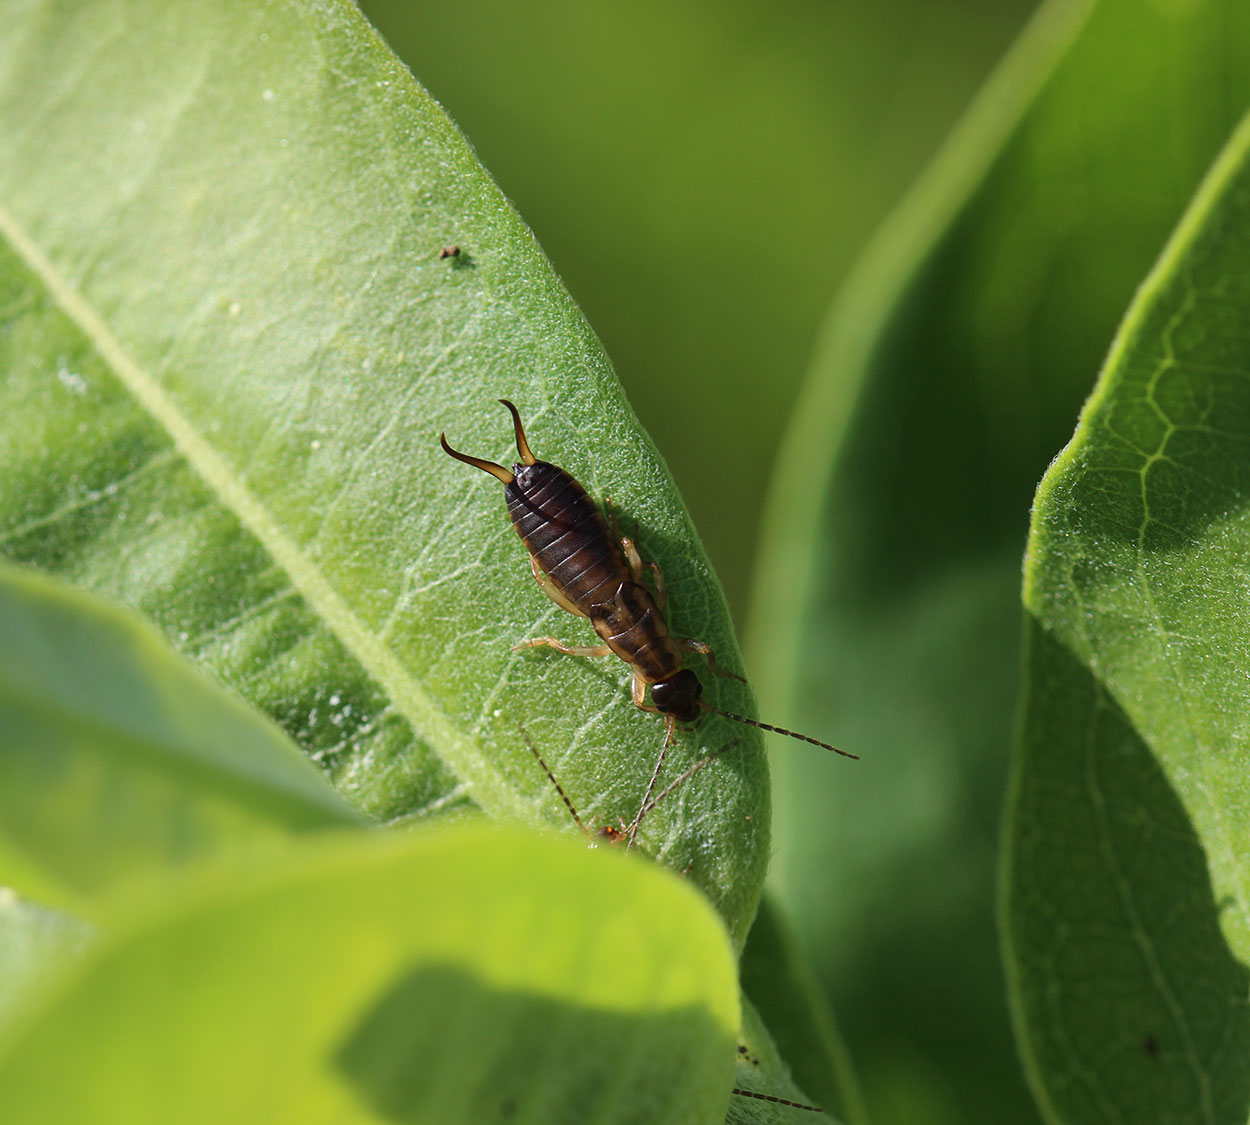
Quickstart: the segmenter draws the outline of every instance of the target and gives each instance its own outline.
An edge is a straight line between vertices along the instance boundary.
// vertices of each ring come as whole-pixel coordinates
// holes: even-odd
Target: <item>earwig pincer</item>
[[[677,723],[697,723],[704,711],[801,740],[851,758],[857,757],[819,740],[717,708],[701,698],[703,686],[695,672],[682,666],[684,657],[693,652],[704,656],[712,672],[746,682],[719,667],[710,646],[703,641],[671,634],[663,614],[667,594],[659,565],[643,562],[632,539],[621,537],[575,478],[568,472],[532,455],[517,408],[511,401],[500,399],[512,416],[520,461],[511,468],[453,450],[442,433],[439,440],[447,455],[497,477],[504,485],[508,514],[529,554],[533,575],[547,596],[568,613],[587,618],[603,643],[591,646],[570,646],[551,636],[535,637],[514,647],[547,646],[567,654],[587,657],[618,656],[632,668],[632,700],[639,709],[665,716],[665,750],[672,743]],[[665,757],[662,751],[643,802],[648,800]],[[642,581],[647,568],[652,570],[655,594]]]

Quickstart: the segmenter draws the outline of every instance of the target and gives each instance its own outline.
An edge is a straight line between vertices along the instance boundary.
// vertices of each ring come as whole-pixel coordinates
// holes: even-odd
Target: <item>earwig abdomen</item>
[[[596,604],[612,601],[622,583],[631,580],[628,566],[600,510],[576,480],[563,469],[541,460],[531,465],[514,465],[514,481],[505,488],[508,513],[517,531],[537,565],[563,595],[586,616]]]
[[[681,655],[669,635],[667,624],[647,589],[635,581],[621,549],[598,506],[568,472],[549,463],[537,461],[532,465],[513,466],[514,481],[505,488],[508,511],[515,527],[540,570],[577,610],[589,617],[596,631],[616,655],[624,659],[647,684],[670,676],[681,667]]]

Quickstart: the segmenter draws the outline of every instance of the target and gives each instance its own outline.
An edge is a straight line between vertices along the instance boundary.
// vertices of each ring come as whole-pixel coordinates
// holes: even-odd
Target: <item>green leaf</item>
[[[843,1121],[832,1105],[824,1107],[814,1105],[809,1095],[794,1082],[759,1014],[745,995],[742,1000],[742,1021],[735,1063],[734,1094],[724,1119],[725,1125],[793,1125],[796,1114],[817,1110],[831,1114],[823,1120]]]
[[[700,894],[679,878],[621,856],[478,824],[392,836],[358,836],[289,853],[280,864],[171,909],[99,946],[63,994],[40,1009],[0,1058],[0,1120],[51,1123],[111,1120],[123,1104],[127,1122],[404,1122],[484,1123],[493,1121],[719,1123],[729,1099],[738,1018],[734,961],[725,931]],[[66,1059],[73,1060],[73,1081],[65,1081]]]
[[[740,976],[744,995],[754,999],[754,1006],[744,1001],[744,1008],[766,1021],[780,1050],[806,1091],[818,1100],[826,1112],[836,1114],[851,1125],[869,1120],[847,1048],[810,967],[806,962],[776,903],[767,894],[762,902],[741,961]]]
[[[569,469],[600,498],[610,493],[627,528],[640,521],[642,550],[665,567],[675,630],[709,641],[730,668],[739,665],[723,597],[661,460],[629,411],[600,346],[525,227],[447,118],[347,2],[255,6],[131,0],[118,8],[0,4],[0,124],[8,156],[0,170],[0,297],[7,314],[0,399],[0,552],[60,574],[144,612],[177,647],[283,726],[361,810],[381,819],[413,817],[472,801],[493,815],[532,821],[565,813],[522,740],[523,723],[583,813],[632,818],[661,745],[662,724],[631,706],[623,664],[579,661],[547,650],[510,651],[519,639],[546,632],[586,644],[587,625],[556,610],[535,586],[495,481],[445,457],[436,435],[489,459],[509,458],[512,432],[498,396],[519,403],[536,453]],[[755,909],[768,851],[768,786],[754,734],[659,808],[643,826],[643,845],[709,893],[740,945]],[[679,739],[674,769],[726,744],[739,732],[721,720]],[[718,681],[710,689],[732,710],[751,707],[746,691]]]
[[[1051,0],[985,89],[951,142],[848,280],[831,316],[773,482],[756,590],[751,657],[765,717],[815,731],[864,757],[830,780],[827,764],[778,747],[778,892],[833,991],[842,1025],[855,1029],[856,1059],[874,1121],[981,1122],[1024,1121],[1029,1112],[1008,1037],[991,900],[1017,684],[1019,566],[1032,490],[1063,441],[1131,294],[1250,97],[1250,8],[1236,0],[1194,4]]]
[[[183,863],[223,849],[247,850],[295,831],[360,824],[361,820],[282,733],[187,667],[153,631],[128,615],[38,575],[0,565],[0,771],[0,821],[8,847],[78,892],[89,893],[135,871]],[[9,870],[0,857],[0,881],[40,896],[43,885],[26,886],[24,869]]]
[[[1004,920],[1018,1024],[1035,1087],[1052,1116],[1066,1121],[1161,1120],[1244,1122],[1250,1115],[1250,972],[1250,866],[1247,652],[1250,521],[1250,116],[1219,159],[1130,309],[1075,435],[1039,487],[1025,575],[1029,662],[1026,704],[1008,833]]]
[[[53,979],[77,961],[93,935],[89,927],[73,916],[22,898],[10,887],[0,887],[0,1029],[19,1016],[37,998]]]
[[[32,856],[30,850],[25,844],[8,838],[0,828],[0,886],[5,886],[31,899],[52,907],[73,911],[81,907],[80,896],[66,882],[51,872]]]

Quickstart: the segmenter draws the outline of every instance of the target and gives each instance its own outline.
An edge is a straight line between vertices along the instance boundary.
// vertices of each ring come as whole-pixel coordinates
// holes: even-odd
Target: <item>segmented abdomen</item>
[[[612,601],[621,583],[632,580],[620,548],[611,535],[605,518],[586,492],[569,473],[549,463],[537,460],[532,466],[514,466],[514,481],[505,488],[508,513],[517,531],[539,567],[572,603],[587,615],[593,605]]]

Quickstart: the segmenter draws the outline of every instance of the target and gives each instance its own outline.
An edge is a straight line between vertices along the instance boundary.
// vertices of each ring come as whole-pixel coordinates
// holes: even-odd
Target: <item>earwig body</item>
[[[785,734],[850,757],[856,757],[820,741],[716,708],[701,700],[702,685],[696,674],[682,666],[685,653],[704,654],[712,672],[745,682],[742,678],[719,668],[706,642],[671,635],[663,611],[666,599],[662,573],[654,563],[644,564],[632,540],[619,536],[580,484],[565,470],[535,458],[529,448],[517,407],[502,398],[513,418],[519,461],[512,469],[455,451],[440,433],[441,448],[452,457],[493,475],[504,484],[508,515],[530,555],[531,569],[542,590],[563,610],[588,619],[603,643],[595,646],[570,646],[549,635],[524,641],[514,647],[547,646],[568,654],[591,657],[616,655],[630,666],[632,673],[631,697],[638,708],[665,716],[665,748],[672,743],[677,723],[695,723],[706,710],[763,729]],[[655,594],[643,583],[644,569],[649,564],[655,578]],[[648,800],[665,757],[661,754],[643,802]]]
[[[632,545],[613,536],[599,508],[570,473],[548,462],[536,461],[531,465],[519,464],[513,468],[514,480],[504,488],[508,513],[533,562],[537,581],[560,607],[575,615],[587,617],[610,651],[630,665],[637,680],[648,686],[669,680],[681,670],[682,652],[672,635],[653,594],[641,582],[641,563],[632,568],[621,542]]]

